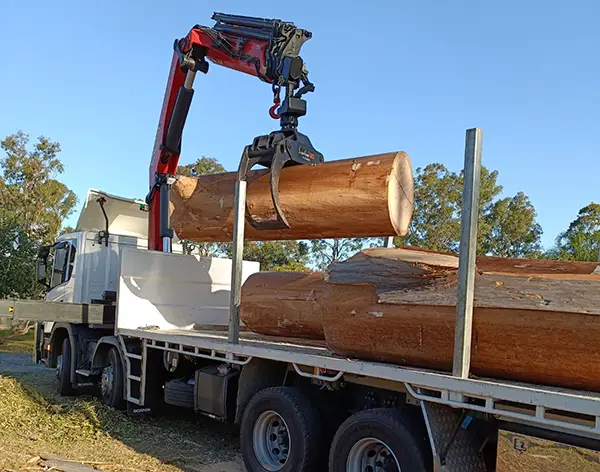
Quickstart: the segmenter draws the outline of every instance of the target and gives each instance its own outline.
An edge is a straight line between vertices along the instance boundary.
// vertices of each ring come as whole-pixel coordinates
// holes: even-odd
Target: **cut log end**
[[[414,183],[412,166],[409,158],[407,154],[403,152],[398,152],[392,165],[392,169],[388,183],[388,206],[390,221],[396,236],[403,236],[407,234],[412,217],[414,205]]]

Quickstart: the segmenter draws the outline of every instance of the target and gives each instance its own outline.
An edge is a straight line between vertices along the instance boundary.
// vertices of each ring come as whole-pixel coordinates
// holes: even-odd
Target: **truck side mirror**
[[[50,251],[50,246],[42,246],[38,252],[38,256],[36,260],[36,273],[38,282],[42,284],[47,288],[50,286],[47,283],[47,261]]]
[[[38,259],[36,260],[36,264],[37,278],[38,282],[46,286],[47,286],[46,279],[47,281],[47,268],[46,261],[44,260]]]

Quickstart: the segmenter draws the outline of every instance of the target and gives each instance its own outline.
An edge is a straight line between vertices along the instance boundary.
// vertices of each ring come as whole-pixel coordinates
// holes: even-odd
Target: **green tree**
[[[6,155],[0,159],[0,206],[13,218],[32,240],[47,243],[52,242],[57,236],[64,219],[72,213],[77,201],[76,195],[63,184],[54,178],[65,170],[58,156],[60,145],[43,136],[28,150],[29,136],[20,131],[7,137],[0,142],[0,146]]]
[[[413,218],[407,237],[395,239],[396,245],[411,245],[441,251],[458,252],[460,237],[460,220],[464,180],[463,173],[458,174],[449,170],[441,163],[434,163],[425,167],[416,169],[415,188],[415,206]],[[536,215],[535,210],[528,197],[522,191],[513,197],[498,199],[503,189],[498,183],[498,172],[482,167],[479,206],[478,237],[478,253],[510,257],[530,257],[540,253],[541,226],[535,222]]]
[[[379,244],[376,243],[376,238],[341,238],[337,239],[325,239],[311,240],[311,261],[318,270],[326,270],[328,266],[334,262],[345,260],[356,253],[366,246],[373,245],[381,245],[381,238],[379,238]]]
[[[221,173],[226,171],[222,164],[214,158],[202,156],[194,162],[186,165],[178,165],[176,174],[191,177],[196,177],[207,174]],[[203,257],[214,257],[223,254],[226,250],[226,245],[222,243],[216,243],[196,242],[188,240],[182,240],[181,243],[185,254],[191,254],[196,252]]]
[[[505,257],[535,257],[541,255],[542,251],[540,240],[543,228],[535,221],[536,215],[535,209],[529,199],[523,192],[519,192],[512,198],[508,197],[496,201],[490,208],[488,212],[483,215],[482,220],[485,231],[481,240],[482,253]]]
[[[53,242],[58,235],[64,219],[71,214],[77,201],[75,194],[55,178],[65,170],[58,156],[60,149],[60,144],[42,136],[30,147],[29,136],[20,131],[0,141],[0,147],[4,153],[0,160],[0,297],[28,298],[40,296],[43,290],[35,279],[35,258],[40,245]]]
[[[0,298],[38,298],[43,293],[43,287],[37,283],[35,276],[35,260],[39,245],[37,241],[32,240],[18,221],[2,208],[0,212]]]
[[[460,233],[459,202],[461,197],[460,180],[458,175],[450,171],[441,164],[435,163],[422,168],[416,168],[415,187],[415,202],[412,222],[407,236],[397,239],[398,244],[418,246],[434,250],[445,251],[454,251],[458,250],[457,241]]]
[[[562,233],[557,237],[555,246],[546,254],[548,258],[581,261],[596,261],[599,259],[600,243],[600,205],[593,202],[579,210],[577,218],[571,222],[567,230]]]
[[[201,175],[209,174],[222,173],[226,171],[222,164],[218,162],[215,158],[203,156],[191,164],[183,165],[179,165],[177,168],[177,174],[192,177],[197,177]]]
[[[248,241],[244,243],[244,260],[260,262],[261,271],[311,271],[307,266],[309,252],[309,248],[306,242],[290,240],[288,241]],[[225,251],[228,257],[232,257],[232,249],[230,243]]]
[[[64,226],[66,227],[62,227],[59,232],[59,236],[66,234],[69,234],[75,232],[75,228],[74,228],[70,226]]]

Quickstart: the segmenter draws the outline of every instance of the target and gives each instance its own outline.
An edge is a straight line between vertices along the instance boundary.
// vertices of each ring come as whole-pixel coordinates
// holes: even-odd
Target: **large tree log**
[[[302,338],[317,340],[325,339],[324,335],[319,303],[325,287],[323,273],[273,272],[261,272],[251,275],[245,282],[242,289],[241,318],[246,327],[257,333],[266,335]]]
[[[269,240],[388,236],[406,234],[411,220],[413,207],[413,178],[410,160],[405,153],[399,152],[328,162],[322,164],[292,166],[281,171],[280,182],[280,202],[291,226],[289,230],[257,230],[246,223],[246,240]],[[180,176],[171,189],[171,224],[179,239],[211,242],[232,240],[233,230],[233,210],[236,173],[205,175],[196,178]],[[272,218],[274,214],[267,171],[250,172],[248,183],[247,200],[251,214],[258,219]]]
[[[597,347],[597,340],[600,335],[600,276],[595,263],[582,263],[489,258],[479,258],[476,279],[471,371],[475,375],[600,391],[600,351]],[[454,256],[414,250],[377,248],[364,251],[345,262],[335,264],[330,268],[327,285],[320,304],[327,345],[337,354],[413,366],[451,371],[453,354],[458,259]]]

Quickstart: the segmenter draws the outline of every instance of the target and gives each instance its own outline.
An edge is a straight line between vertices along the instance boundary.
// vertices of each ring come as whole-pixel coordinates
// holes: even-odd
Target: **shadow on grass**
[[[48,368],[35,372],[11,372],[0,375],[0,430],[9,435],[12,430],[34,451],[58,454],[71,459],[109,463],[109,470],[177,470],[196,472],[205,470],[203,466],[217,462],[238,460],[238,440],[236,428],[230,425],[225,425],[187,410],[167,407],[159,418],[130,418],[125,413],[105,407],[92,395],[64,398],[55,393],[54,372]]]

